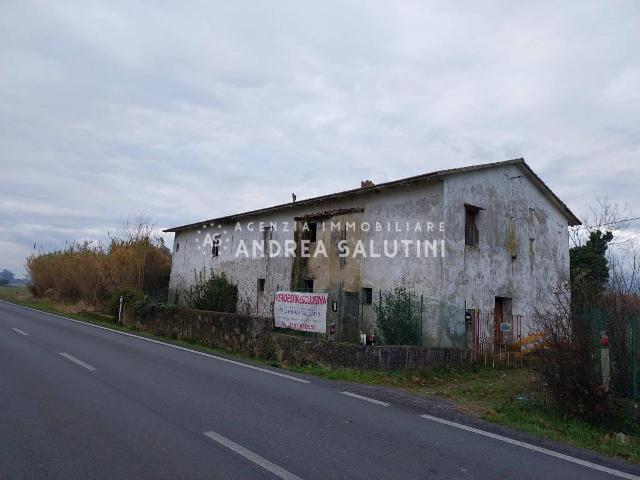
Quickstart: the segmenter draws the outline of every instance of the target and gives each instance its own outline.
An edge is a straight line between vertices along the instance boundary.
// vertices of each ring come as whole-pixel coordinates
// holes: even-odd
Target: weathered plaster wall
[[[443,220],[443,181],[434,181],[426,183],[409,185],[392,190],[381,192],[367,203],[363,218],[370,223],[380,222],[384,227],[382,232],[371,231],[362,235],[365,246],[373,241],[378,251],[383,251],[383,242],[387,240],[390,250],[393,240],[408,240],[414,242],[410,247],[410,255],[406,258],[403,245],[397,245],[401,254],[392,258],[382,256],[378,258],[368,257],[362,261],[361,286],[372,288],[374,300],[377,304],[380,291],[392,291],[397,285],[404,284],[416,293],[416,297],[422,294],[425,298],[425,312],[423,318],[424,325],[434,325],[438,313],[428,307],[429,303],[433,303],[441,297],[442,285],[442,272],[446,258],[442,257],[440,247],[446,233],[440,231],[440,224]],[[417,240],[435,242],[439,250],[425,255],[424,250],[418,258],[414,247]],[[365,329],[376,318],[373,305],[362,306],[363,325]],[[422,227],[420,231],[415,231],[418,224]],[[386,228],[391,224],[391,232]],[[423,333],[429,333],[427,327]],[[431,224],[433,229],[428,231]]]
[[[241,223],[242,231],[236,231],[236,223],[208,225],[206,229],[202,228],[178,232],[174,241],[174,254],[170,284],[170,299],[174,298],[176,291],[185,292],[194,280],[194,272],[212,269],[218,273],[224,272],[239,288],[239,300],[238,310],[243,313],[257,315],[269,315],[271,310],[270,300],[278,289],[289,289],[291,276],[291,258],[263,256],[252,257],[252,240],[261,240],[265,234],[260,228],[259,221],[279,223],[292,220],[288,215],[270,215],[259,219],[250,228],[254,231],[249,231],[246,221]],[[208,235],[221,234],[221,243],[218,257],[211,257],[211,247],[201,248]],[[277,230],[269,233],[272,239],[278,241],[293,240],[293,232]],[[249,250],[249,258],[234,256],[242,239]],[[265,292],[258,293],[257,282],[260,277],[265,279]],[[184,304],[186,298],[183,293],[178,303]],[[176,244],[180,244],[179,251],[175,252]]]
[[[373,305],[361,305],[360,325],[346,328],[344,324],[344,293],[359,293],[363,287],[371,287],[377,300],[379,290],[388,291],[403,282],[409,287],[431,298],[439,298],[443,259],[440,254],[405,258],[402,243],[397,245],[398,255],[394,258],[382,257],[384,240],[388,241],[389,251],[393,250],[392,242],[404,239],[438,241],[444,238],[444,233],[439,231],[443,215],[443,182],[436,181],[365,194],[355,199],[324,202],[320,205],[262,216],[258,219],[240,220],[242,231],[236,231],[236,224],[209,225],[205,228],[177,232],[174,244],[174,253],[170,286],[170,298],[174,300],[176,291],[185,291],[194,280],[194,272],[212,268],[217,272],[225,272],[230,279],[238,284],[240,296],[239,312],[267,316],[271,314],[271,300],[275,291],[290,288],[294,258],[277,257],[247,258],[234,256],[242,239],[250,248],[252,241],[264,238],[264,232],[260,231],[259,222],[267,226],[273,223],[275,227],[269,238],[282,243],[296,240],[293,227],[297,218],[332,210],[349,209],[358,211],[327,216],[313,221],[324,222],[324,229],[319,224],[317,238],[324,241],[328,256],[307,259],[303,277],[314,280],[314,290],[328,292],[331,300],[338,300],[338,312],[328,311],[327,324],[335,323],[356,338],[359,328],[366,330],[374,315]],[[208,233],[221,233],[222,244],[219,257],[210,257],[210,247],[200,249]],[[345,238],[349,252],[353,252],[359,239],[366,248],[366,258],[353,255],[340,259],[337,242]],[[266,278],[265,291],[261,293],[256,290],[258,278]],[[370,242],[374,242],[374,254],[382,255],[376,259],[370,256]],[[340,223],[341,229],[331,229],[331,222]],[[360,227],[364,223],[371,225],[366,233]],[[253,221],[253,231],[247,230],[247,223]],[[422,225],[422,231],[415,231],[415,224]],[[348,224],[356,224],[355,229],[346,228]],[[380,224],[382,231],[376,231],[376,223]],[[282,227],[286,222],[289,227],[286,232]],[[428,231],[428,223],[433,224],[432,231]]]
[[[270,317],[273,293],[279,289],[291,289],[294,258],[277,257],[247,258],[234,256],[241,239],[251,248],[251,241],[265,238],[258,222],[273,223],[277,226],[268,236],[282,244],[296,241],[293,229],[295,219],[328,211],[354,209],[325,218],[326,231],[319,228],[317,236],[325,242],[328,258],[312,258],[303,264],[302,277],[313,279],[315,290],[330,293],[327,325],[344,321],[344,304],[340,302],[337,312],[330,311],[332,300],[343,301],[345,292],[359,293],[365,287],[373,289],[373,301],[377,302],[379,290],[388,291],[403,282],[424,298],[423,332],[427,344],[442,346],[460,345],[464,329],[464,308],[477,307],[486,312],[493,309],[496,296],[513,298],[513,314],[527,315],[533,302],[543,303],[569,276],[567,220],[516,165],[489,169],[448,176],[444,179],[406,185],[378,191],[372,190],[356,197],[325,201],[317,204],[240,220],[242,231],[235,231],[236,223],[178,232],[174,242],[174,253],[170,286],[170,292],[185,291],[194,279],[194,272],[205,268],[226,273],[240,288],[239,312]],[[336,243],[344,237],[352,252],[358,239],[368,248],[371,241],[379,254],[384,240],[429,240],[439,248],[444,240],[445,251],[420,257],[399,255],[394,258],[369,257],[339,259]],[[483,208],[479,215],[479,247],[464,247],[465,202]],[[210,247],[205,251],[198,248],[210,230],[223,233],[219,257],[210,258]],[[374,315],[373,305],[360,305],[359,327],[366,330]],[[329,231],[330,221],[345,223],[356,221],[357,231]],[[258,278],[266,279],[265,292],[257,292]],[[365,233],[358,228],[363,221],[373,227]],[[383,232],[375,231],[376,221],[383,225]],[[415,223],[421,223],[422,231],[414,231]],[[254,229],[250,232],[246,227],[252,220]],[[281,225],[286,222],[290,226],[286,232]],[[432,231],[426,230],[429,222],[434,226]],[[444,232],[440,231],[440,222],[444,222]]]
[[[527,317],[532,303],[546,304],[557,288],[567,281],[569,276],[568,233],[568,221],[564,216],[523,173],[517,166],[506,166],[493,169],[449,176],[445,180],[444,202],[445,206],[447,265],[443,272],[443,297],[451,302],[465,302],[468,308],[476,307],[484,311],[490,311],[494,308],[495,296],[512,298],[512,313]],[[481,207],[478,224],[480,237],[479,247],[466,247],[464,241],[464,203]],[[523,325],[524,331],[531,325]]]

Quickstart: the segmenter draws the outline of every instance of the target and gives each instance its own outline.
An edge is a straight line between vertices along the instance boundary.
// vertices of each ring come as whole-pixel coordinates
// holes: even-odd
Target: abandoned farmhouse
[[[532,307],[545,308],[557,288],[569,279],[569,251],[568,226],[581,224],[578,219],[521,158],[506,161],[445,170],[379,184],[364,180],[359,188],[303,200],[294,199],[289,203],[167,229],[175,234],[169,299],[183,304],[196,273],[205,269],[224,274],[239,287],[238,311],[261,316],[271,316],[276,291],[310,291],[328,293],[327,327],[338,340],[357,341],[361,332],[371,330],[375,317],[375,304],[386,294],[403,284],[414,297],[419,314],[424,345],[461,346],[465,333],[465,313],[471,310],[493,316],[497,325],[518,321],[523,334],[531,328],[529,313]]]

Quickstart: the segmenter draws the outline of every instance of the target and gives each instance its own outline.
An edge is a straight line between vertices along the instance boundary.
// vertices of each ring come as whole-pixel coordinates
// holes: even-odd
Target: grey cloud
[[[0,265],[22,272],[24,252],[37,241],[53,248],[75,238],[104,237],[122,218],[143,210],[151,213],[163,227],[286,201],[294,190],[300,198],[356,186],[364,178],[382,181],[452,166],[524,156],[562,198],[580,214],[603,193],[615,201],[638,205],[640,117],[640,65],[635,46],[640,44],[640,6],[631,0],[611,3],[415,2],[100,2],[7,2],[0,4],[0,158],[3,183],[0,202]]]

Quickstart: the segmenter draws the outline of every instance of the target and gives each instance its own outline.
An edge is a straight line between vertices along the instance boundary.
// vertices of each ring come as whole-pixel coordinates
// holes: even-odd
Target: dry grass
[[[167,291],[171,262],[171,253],[164,245],[160,237],[155,236],[151,227],[142,221],[127,230],[117,238],[113,238],[108,245],[93,242],[75,243],[65,249],[48,253],[33,255],[27,259],[27,270],[31,278],[31,290],[35,296],[70,302],[84,302],[86,309],[94,309],[103,308],[116,291],[126,288],[133,288],[153,296],[160,296]]]

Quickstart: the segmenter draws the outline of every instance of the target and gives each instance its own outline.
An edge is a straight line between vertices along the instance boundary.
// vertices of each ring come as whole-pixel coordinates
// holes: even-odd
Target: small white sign
[[[282,291],[275,294],[274,313],[274,319],[276,327],[312,332],[326,333],[326,316],[328,295],[325,293],[307,293]]]

